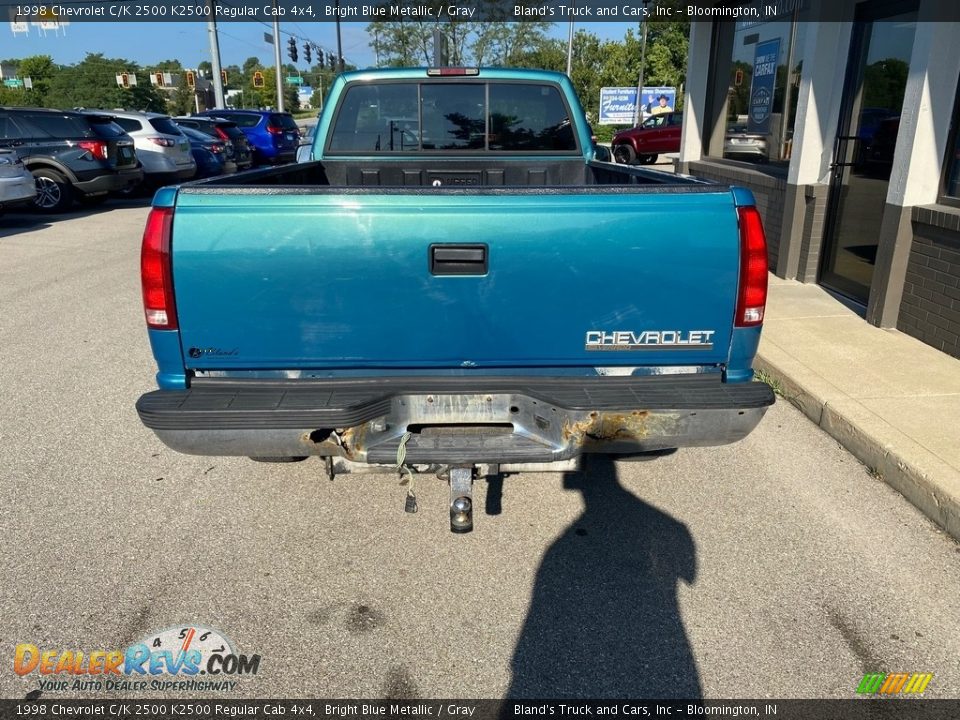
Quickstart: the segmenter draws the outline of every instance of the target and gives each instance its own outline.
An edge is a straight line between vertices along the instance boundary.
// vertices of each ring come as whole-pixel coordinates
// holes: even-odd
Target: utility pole
[[[208,22],[208,33],[210,44],[210,49],[213,78],[212,78],[215,96],[216,108],[224,108],[225,104],[224,91],[222,78],[218,37],[216,25],[216,0],[210,0],[210,19]]]
[[[644,14],[642,22],[641,60],[637,90],[637,98],[635,116],[635,125],[639,125],[642,120],[642,99],[645,65],[645,52],[647,40],[647,28],[648,24],[647,11],[651,0],[642,0]]]
[[[277,109],[280,112],[284,112],[283,79],[282,75],[279,22],[276,13],[276,0],[273,0],[274,14],[273,28],[274,40],[275,64],[276,79]]]
[[[336,14],[335,18],[336,20],[337,55],[337,71],[342,73],[344,70],[344,65],[341,35],[340,12],[339,0],[336,0],[335,4]]]
[[[568,77],[571,77],[572,69],[572,58],[574,34],[574,21],[570,19],[568,30],[568,39],[567,58],[566,73]]]

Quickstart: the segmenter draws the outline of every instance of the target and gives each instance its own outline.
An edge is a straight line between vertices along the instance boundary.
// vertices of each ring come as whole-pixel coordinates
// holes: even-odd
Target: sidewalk
[[[954,537],[960,540],[960,361],[898,331],[880,329],[870,325],[819,286],[784,280],[771,275],[769,297],[761,344],[755,366],[779,392],[875,473]]]

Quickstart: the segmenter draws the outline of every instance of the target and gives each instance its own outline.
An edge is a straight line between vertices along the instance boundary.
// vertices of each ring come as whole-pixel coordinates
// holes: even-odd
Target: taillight
[[[214,129],[218,137],[223,140],[229,140],[229,136],[220,128],[219,127],[215,127]]]
[[[147,139],[157,145],[163,147],[173,147],[176,143],[172,140],[167,138],[159,137],[148,137]]]
[[[738,207],[740,242],[740,262],[739,285],[735,323],[735,327],[748,327],[763,324],[767,296],[768,268],[766,242],[761,217],[755,206]]]
[[[148,217],[143,237],[141,256],[141,278],[145,316],[148,327],[155,329],[177,329],[177,319],[173,293],[170,247],[173,216],[173,208],[152,208]]]
[[[274,125],[267,125],[266,129],[269,134],[276,135],[280,135],[284,133],[284,129],[280,126]]]
[[[223,153],[225,145],[219,143],[214,143],[209,146],[210,151],[215,154]]]
[[[86,140],[77,142],[77,146],[90,153],[93,158],[99,160],[108,160],[108,147],[106,142],[102,140]]]

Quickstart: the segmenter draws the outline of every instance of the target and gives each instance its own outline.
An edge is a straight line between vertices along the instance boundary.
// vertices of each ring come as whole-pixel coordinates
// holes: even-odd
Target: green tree
[[[368,34],[373,38],[369,45],[375,50],[378,66],[401,67],[432,65],[434,60],[433,39],[435,30],[439,30],[446,39],[448,64],[456,66],[503,66],[516,65],[516,59],[526,52],[531,51],[546,40],[546,32],[552,24],[548,22],[469,22],[451,21],[428,23],[403,20],[399,21],[376,21],[367,26]]]
[[[864,92],[863,106],[867,107],[891,109],[897,111],[902,107],[909,70],[909,63],[897,58],[888,58],[868,65],[865,69],[863,82]]]
[[[160,91],[151,86],[148,72],[142,69],[135,63],[125,59],[107,58],[100,54],[90,53],[77,65],[62,68],[51,78],[47,106],[64,108],[81,107],[110,109],[117,108],[163,112],[167,111],[166,97]],[[136,74],[138,84],[127,89],[117,86],[116,75],[122,72]]]
[[[30,104],[44,107],[50,90],[50,82],[57,72],[57,67],[53,62],[51,57],[47,55],[38,55],[25,58],[19,62],[18,73],[21,78],[30,77],[33,88],[25,93]]]
[[[370,46],[374,48],[378,67],[412,67],[430,64],[430,53],[432,42],[432,26],[418,22],[400,20],[402,21],[378,21],[368,24],[367,31],[373,40]]]

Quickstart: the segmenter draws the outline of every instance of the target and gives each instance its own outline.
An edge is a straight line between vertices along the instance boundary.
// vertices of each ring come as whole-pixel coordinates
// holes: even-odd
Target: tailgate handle
[[[432,244],[429,249],[429,264],[431,275],[486,275],[488,271],[488,248],[486,244]]]

